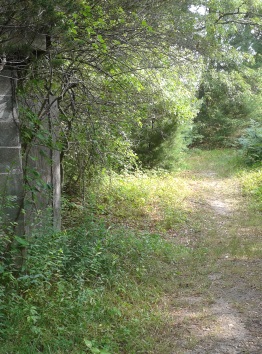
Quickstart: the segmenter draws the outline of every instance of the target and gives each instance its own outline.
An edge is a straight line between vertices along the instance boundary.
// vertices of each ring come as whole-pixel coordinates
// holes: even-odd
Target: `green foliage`
[[[45,103],[53,96],[59,105],[60,116],[56,124],[61,130],[58,140],[59,150],[62,150],[65,183],[68,190],[84,194],[86,180],[92,180],[101,170],[101,166],[117,171],[133,167],[137,162],[137,156],[145,167],[171,168],[175,164],[179,154],[186,148],[188,133],[192,127],[192,121],[199,109],[195,96],[204,59],[199,55],[206,55],[216,62],[225,62],[224,54],[231,57],[231,65],[240,62],[239,57],[228,43],[237,42],[237,30],[243,28],[242,19],[250,27],[252,22],[256,32],[260,22],[256,15],[261,9],[257,4],[219,1],[208,3],[210,10],[204,14],[192,9],[202,3],[196,0],[192,6],[186,1],[155,1],[150,8],[145,0],[132,3],[124,0],[102,1],[44,1],[28,2],[26,7],[19,3],[15,8],[15,1],[5,1],[0,14],[0,25],[3,30],[4,37],[12,37],[5,25],[5,19],[10,13],[10,6],[17,9],[9,19],[9,24],[37,34],[44,33],[51,35],[51,43],[45,56],[37,56],[30,64],[30,71],[20,73],[28,100],[36,106],[33,116],[27,112],[28,121],[23,123],[21,128],[24,145],[39,143],[54,148],[51,138],[56,126],[49,133],[44,119],[50,107]],[[233,78],[228,80],[222,75],[213,86],[218,88],[214,94],[216,102],[203,112],[205,130],[210,134],[210,126],[215,128],[213,134],[214,141],[219,146],[238,124],[232,123],[240,111],[244,117],[245,113],[241,104],[242,96],[226,101]],[[242,81],[239,86],[232,91],[242,91]],[[218,107],[220,102],[224,101],[224,107]],[[228,25],[223,26],[224,19]],[[200,130],[198,136],[204,135]]]
[[[203,101],[201,109],[195,121],[194,131],[195,137],[193,144],[209,147],[215,147],[232,146],[236,137],[240,135],[247,120],[250,116],[250,106],[247,101],[247,97],[252,96],[252,84],[247,82],[244,76],[236,70],[228,71],[220,70],[218,71],[210,69],[208,73],[204,76],[200,89],[199,94]]]
[[[199,105],[195,96],[195,90],[197,86],[197,82],[201,69],[201,61],[193,66],[185,64],[182,57],[177,60],[179,61],[172,69],[149,71],[150,86],[145,82],[143,86],[149,96],[147,101],[147,105],[143,105],[140,110],[141,126],[133,130],[134,149],[142,163],[142,166],[148,168],[172,168],[178,162],[180,153],[186,149],[188,143],[187,138],[188,132],[191,128],[193,119],[198,111]],[[184,51],[183,56],[194,59],[193,53]]]
[[[103,224],[89,218],[80,227],[56,234],[47,229],[41,234],[37,230],[27,242],[26,262],[21,272],[14,277],[11,269],[1,269],[0,277],[1,317],[1,353],[30,353],[40,351],[46,353],[85,353],[120,353],[124,352],[133,353],[150,351],[155,347],[152,332],[165,325],[165,319],[161,317],[157,309],[157,299],[168,287],[174,276],[174,269],[170,265],[189,255],[190,251],[183,246],[173,246],[156,234],[138,233],[121,229],[110,231],[105,228]]]
[[[0,258],[1,262],[0,266],[1,272],[10,267],[15,269],[19,267],[19,263],[21,262],[22,250],[27,246],[24,243],[23,245],[24,239],[17,237],[16,234],[18,228],[19,222],[19,212],[23,213],[23,210],[20,210],[21,206],[21,201],[16,195],[8,194],[12,191],[11,187],[14,182],[11,172],[6,177],[4,183],[0,187]]]
[[[257,162],[262,162],[262,126],[258,123],[254,121],[252,121],[250,127],[246,129],[246,130],[242,137],[238,139],[238,141],[241,147],[241,149],[248,164],[253,164]]]
[[[260,32],[261,24],[261,4],[256,1],[245,2],[235,1],[212,1],[209,5],[210,16],[206,17],[208,31],[207,36],[216,39],[220,52],[210,58],[207,62],[207,66],[203,74],[199,90],[199,97],[203,99],[203,104],[195,122],[193,143],[198,146],[211,147],[227,147],[232,145],[237,137],[241,136],[250,119],[260,121],[261,111],[261,58]]]
[[[51,34],[52,45],[48,50],[48,55],[40,57],[30,63],[30,70],[18,74],[24,78],[20,82],[30,106],[34,104],[36,109],[33,113],[25,107],[22,111],[26,117],[21,126],[23,145],[37,144],[52,147],[52,135],[57,127],[51,127],[50,133],[46,117],[49,108],[47,102],[51,96],[57,98],[60,114],[57,124],[61,130],[59,138],[59,149],[63,150],[64,179],[68,190],[83,192],[85,180],[90,180],[100,171],[101,166],[118,171],[136,165],[137,153],[145,165],[152,166],[164,160],[168,143],[178,149],[181,139],[177,138],[177,129],[187,121],[189,125],[196,112],[194,96],[196,79],[194,73],[199,70],[198,64],[190,65],[194,55],[186,44],[181,51],[175,49],[178,33],[182,40],[193,27],[194,19],[183,1],[175,4],[169,1],[157,2],[149,9],[145,1],[130,3],[119,0],[96,3],[92,1],[68,1],[64,4],[59,0],[52,2],[48,0],[29,4],[23,13],[31,16],[19,15],[20,5],[11,20],[37,33]],[[3,8],[3,18],[8,15],[9,3],[7,9]],[[163,166],[171,166],[172,156]],[[151,123],[155,119],[154,128],[151,132]],[[174,23],[178,29],[174,37]],[[36,22],[36,14],[41,14]],[[158,18],[154,17],[157,8]],[[174,16],[180,21],[174,22]]]
[[[23,140],[24,149],[29,146],[32,146],[33,143],[36,144],[36,142],[41,146],[49,147],[50,148],[57,148],[52,141],[52,134],[49,130],[47,124],[41,118],[42,112],[39,114],[37,114],[37,103],[35,112],[28,107],[22,107],[20,110],[20,117],[19,115],[21,125],[20,130],[21,136],[22,142]],[[33,85],[35,90],[37,88]],[[29,87],[26,89],[30,89]],[[33,87],[30,88],[33,89]]]

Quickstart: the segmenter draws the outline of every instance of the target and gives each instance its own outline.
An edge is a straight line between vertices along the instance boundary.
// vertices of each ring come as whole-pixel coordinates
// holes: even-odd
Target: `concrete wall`
[[[26,152],[28,154],[27,161],[27,169],[30,176],[30,171],[35,171],[40,175],[31,182],[39,185],[37,187],[32,193],[28,192],[25,197],[26,223],[26,229],[27,233],[30,233],[30,224],[38,214],[41,218],[41,211],[44,211],[43,218],[43,222],[47,223],[50,218],[52,219],[53,228],[56,230],[60,230],[61,226],[61,191],[60,168],[60,152],[41,145],[43,144],[36,139]],[[58,133],[56,125],[58,110],[56,100],[50,96],[48,102],[46,102],[46,110],[48,113],[41,119],[41,123],[44,128],[45,132],[49,134],[52,138],[54,147],[56,142],[56,133]],[[37,112],[40,106],[42,106],[42,102],[39,102],[39,106],[32,101],[27,100],[26,106],[30,108],[33,112]]]
[[[34,219],[36,215],[45,216],[48,208],[52,219],[53,227],[58,231],[61,226],[61,209],[60,205],[61,199],[60,160],[60,155],[59,151],[44,147],[36,140],[28,153],[30,157],[26,162],[22,159],[18,115],[18,109],[16,99],[16,70],[3,69],[0,73],[0,226],[11,221],[17,223],[16,232],[21,235],[26,231],[29,235],[34,227]],[[58,112],[57,105],[54,98],[50,97],[48,113],[43,119],[43,124],[50,133],[55,142],[57,129],[55,123]],[[30,180],[31,187],[35,187],[33,193],[29,190],[28,186],[24,187],[23,167],[36,172],[40,176],[35,178],[33,173]],[[37,111],[35,104],[32,104],[31,109]],[[23,208],[26,214],[20,212]]]
[[[0,228],[2,223],[17,222],[18,224],[16,230],[19,234],[28,233],[34,228],[34,221],[35,215],[41,215],[42,210],[43,220],[48,208],[52,218],[53,227],[59,230],[61,225],[60,200],[61,200],[60,163],[60,152],[43,146],[36,138],[32,144],[25,153],[26,158],[21,156],[21,149],[18,110],[16,95],[17,75],[13,54],[8,53],[9,47],[24,44],[28,46],[27,50],[40,55],[46,51],[46,35],[37,34],[29,32],[21,33],[20,29],[13,27],[10,31],[9,40],[6,44],[5,53],[0,59]],[[55,143],[57,129],[55,125],[58,112],[56,100],[51,96],[47,103],[46,115],[42,117],[42,123],[46,131],[50,132]],[[42,103],[28,97],[29,107],[33,112],[37,112]],[[28,185],[24,185],[25,176],[22,173],[27,169],[31,175]],[[24,208],[25,214],[21,212]]]
[[[17,104],[15,99],[16,79],[16,71],[3,69],[5,70],[0,71],[0,190],[1,204],[0,209],[3,223],[10,221],[18,222],[17,228],[19,233],[23,232],[23,216],[20,212],[23,205],[23,197],[24,193],[23,186],[23,180],[21,151],[21,147],[19,135],[18,116]]]

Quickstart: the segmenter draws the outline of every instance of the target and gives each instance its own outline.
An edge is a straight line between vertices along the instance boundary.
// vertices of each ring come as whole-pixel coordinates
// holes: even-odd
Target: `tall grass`
[[[96,212],[101,215],[111,223],[124,223],[125,225],[134,226],[140,229],[163,231],[170,230],[186,220],[188,210],[186,198],[191,192],[185,181],[174,174],[161,171],[152,171],[147,173],[139,172],[132,174],[128,174],[105,176],[93,193],[93,199],[95,203]]]

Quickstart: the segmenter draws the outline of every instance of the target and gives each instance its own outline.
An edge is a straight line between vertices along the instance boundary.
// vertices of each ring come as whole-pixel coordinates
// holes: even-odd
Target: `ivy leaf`
[[[97,38],[100,43],[105,43],[105,42],[102,36],[100,35],[98,35]]]

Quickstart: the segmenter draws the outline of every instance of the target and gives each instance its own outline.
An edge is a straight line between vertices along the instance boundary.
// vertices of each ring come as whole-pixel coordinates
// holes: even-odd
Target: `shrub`
[[[262,125],[255,121],[252,121],[250,127],[246,129],[245,134],[238,140],[240,144],[242,150],[246,159],[247,163],[252,164],[256,162],[262,161]]]

